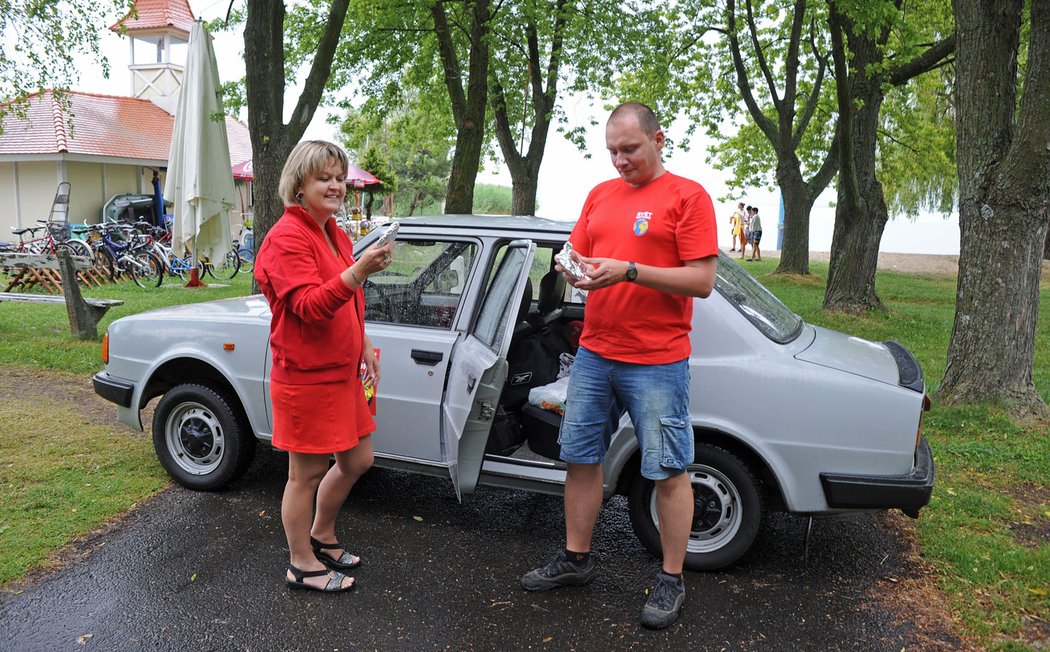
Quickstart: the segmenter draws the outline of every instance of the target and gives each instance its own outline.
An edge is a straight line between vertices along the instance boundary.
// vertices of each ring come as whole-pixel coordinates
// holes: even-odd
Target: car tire
[[[190,489],[211,491],[224,488],[242,475],[248,468],[254,455],[256,440],[235,402],[223,393],[209,386],[197,384],[181,384],[169,390],[158,403],[153,420],[153,442],[159,460],[166,471],[176,482]]]
[[[688,570],[709,571],[726,568],[744,557],[756,539],[763,515],[760,484],[753,472],[736,455],[725,449],[711,444],[697,442],[694,463],[687,468],[694,495],[694,515],[684,565]],[[655,556],[662,557],[654,482],[636,472],[628,491],[629,514],[635,533],[646,549]]]

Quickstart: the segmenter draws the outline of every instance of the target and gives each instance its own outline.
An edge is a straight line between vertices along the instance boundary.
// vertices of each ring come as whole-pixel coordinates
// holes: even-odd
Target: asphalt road
[[[376,469],[365,476],[352,493],[340,520],[341,537],[366,561],[356,574],[359,587],[349,594],[327,595],[287,590],[282,581],[287,555],[278,511],[287,458],[262,449],[250,473],[229,492],[197,493],[173,486],[133,511],[123,521],[72,550],[65,568],[15,590],[0,593],[0,650],[193,650],[611,650],[658,649],[724,650],[899,650],[929,643],[915,620],[891,607],[893,580],[909,575],[908,543],[887,520],[876,515],[815,521],[808,562],[802,558],[806,519],[772,516],[748,560],[726,573],[687,573],[688,598],[680,621],[665,631],[651,632],[637,625],[646,586],[659,566],[633,536],[624,502],[616,498],[601,513],[594,543],[601,571],[591,586],[533,594],[518,589],[519,575],[545,561],[563,542],[561,498],[485,488],[458,505],[450,481]],[[936,647],[952,648],[956,642],[946,633]]]

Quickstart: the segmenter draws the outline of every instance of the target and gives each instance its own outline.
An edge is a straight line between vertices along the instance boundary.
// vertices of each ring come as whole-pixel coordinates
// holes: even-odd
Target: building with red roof
[[[9,208],[0,214],[0,240],[13,227],[31,226],[48,217],[58,183],[68,181],[71,185],[69,216],[71,222],[98,221],[103,205],[114,195],[128,193],[152,194],[153,170],[163,173],[168,161],[175,109],[184,66],[173,61],[181,52],[180,62],[185,60],[186,45],[194,17],[186,0],[136,0],[137,15],[130,14],[110,28],[117,32],[123,24],[132,49],[131,69],[133,98],[73,91],[66,94],[70,102],[69,113],[64,113],[50,90],[31,96],[26,117],[6,115],[0,142],[0,205]],[[226,122],[232,167],[253,157],[247,125],[228,116]],[[250,194],[241,180],[242,210],[249,210]]]

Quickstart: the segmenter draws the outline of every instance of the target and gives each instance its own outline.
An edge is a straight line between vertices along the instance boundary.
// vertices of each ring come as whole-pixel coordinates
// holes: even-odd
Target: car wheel
[[[734,454],[720,447],[697,442],[694,462],[687,470],[694,497],[694,511],[684,567],[694,571],[717,570],[732,565],[746,554],[754,542],[762,520],[763,510],[758,481],[749,468]],[[631,484],[628,494],[630,516],[635,533],[648,551],[658,557],[662,556],[656,494],[654,482],[637,473]]]
[[[226,487],[246,471],[254,455],[255,437],[235,407],[236,403],[223,394],[210,387],[196,384],[182,384],[168,391],[157,405],[153,421],[153,438],[155,450],[162,465],[173,479],[187,488],[199,490],[216,490]]]

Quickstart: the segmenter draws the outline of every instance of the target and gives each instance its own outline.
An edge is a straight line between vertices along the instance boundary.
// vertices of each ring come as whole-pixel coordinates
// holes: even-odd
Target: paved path
[[[899,650],[912,647],[952,649],[959,641],[892,608],[896,582],[911,575],[909,545],[891,519],[879,515],[816,521],[807,565],[802,561],[806,520],[783,516],[773,517],[748,561],[727,573],[688,573],[688,598],[682,619],[668,630],[650,633],[637,624],[645,584],[658,567],[633,536],[622,500],[603,509],[594,546],[601,559],[601,575],[588,587],[531,594],[517,588],[518,576],[559,548],[562,530],[560,498],[485,488],[459,506],[447,480],[383,471],[370,472],[353,492],[341,519],[342,532],[366,562],[356,575],[360,586],[351,594],[325,595],[288,591],[281,581],[286,552],[278,511],[286,461],[281,455],[263,450],[248,476],[229,492],[197,494],[174,486],[129,514],[124,521],[70,553],[72,564],[16,592],[0,592],[0,650],[356,650],[360,649],[571,650],[689,649],[694,650]]]

